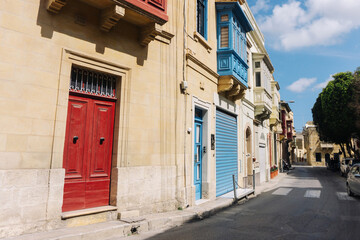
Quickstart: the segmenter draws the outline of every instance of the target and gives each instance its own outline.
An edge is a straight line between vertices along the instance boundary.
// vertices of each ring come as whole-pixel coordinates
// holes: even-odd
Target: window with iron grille
[[[113,75],[103,73],[74,66],[72,68],[71,74],[70,91],[99,96],[111,98],[116,98],[115,91],[116,85],[116,81],[117,77]]]
[[[197,0],[197,32],[201,34],[205,39],[207,38],[206,33],[206,13],[207,9],[206,4],[207,6],[207,0]]]

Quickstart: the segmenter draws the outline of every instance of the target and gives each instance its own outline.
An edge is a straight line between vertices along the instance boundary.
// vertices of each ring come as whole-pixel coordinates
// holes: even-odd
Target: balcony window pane
[[[225,22],[229,21],[229,18],[227,14],[226,15],[222,15],[221,18],[221,22]]]
[[[256,72],[256,87],[261,87],[261,73],[260,72]]]
[[[205,15],[206,7],[205,0],[197,0],[197,32],[200,33],[204,38],[205,36]]]
[[[246,39],[243,33],[242,38],[242,58],[246,63],[246,56],[247,58],[246,51],[246,47],[247,49],[246,43]]]
[[[236,36],[237,40],[236,38],[237,43],[237,47],[236,50],[239,55],[240,55],[240,50],[241,52],[240,48],[241,48],[239,44],[239,40],[240,36],[239,37],[239,33],[237,30],[237,38]]]
[[[236,50],[236,29],[237,28],[233,27],[233,48],[235,52]]]
[[[243,56],[243,46],[242,41],[243,43],[241,34],[240,32],[239,44],[240,56],[243,60],[244,59]]]
[[[220,46],[221,48],[225,48],[229,47],[229,28],[227,27],[221,27],[220,34],[221,34],[220,37],[221,41],[220,39]]]

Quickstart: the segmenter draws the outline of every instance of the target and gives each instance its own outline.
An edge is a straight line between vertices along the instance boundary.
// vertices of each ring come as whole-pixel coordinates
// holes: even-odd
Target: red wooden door
[[[114,110],[115,102],[97,100],[70,95],[69,101],[65,142],[63,167],[66,169],[64,190],[63,211],[68,211],[94,207],[107,205],[109,204],[110,184],[111,159],[112,151],[114,116]]]

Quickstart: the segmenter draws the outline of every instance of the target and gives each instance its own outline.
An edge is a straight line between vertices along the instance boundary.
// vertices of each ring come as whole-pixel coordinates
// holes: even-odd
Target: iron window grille
[[[201,34],[205,39],[206,37],[205,24],[206,18],[205,20],[206,12],[206,0],[197,0],[197,32]]]
[[[70,91],[98,96],[112,98],[116,98],[116,81],[117,77],[116,76],[99,72],[73,66],[71,73]]]

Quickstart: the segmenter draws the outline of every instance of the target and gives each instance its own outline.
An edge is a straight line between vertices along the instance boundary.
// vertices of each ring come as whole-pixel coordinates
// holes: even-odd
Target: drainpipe
[[[185,87],[182,90],[184,94],[184,112],[185,110],[184,119],[184,173],[185,201],[185,205],[186,209],[189,205],[188,203],[187,182],[187,178],[186,149],[187,125],[187,92]],[[184,0],[183,11],[183,19],[184,23],[183,28],[183,71],[182,69],[183,80],[181,86],[187,86],[186,77],[186,36],[187,38],[186,31],[186,1],[188,0]]]

